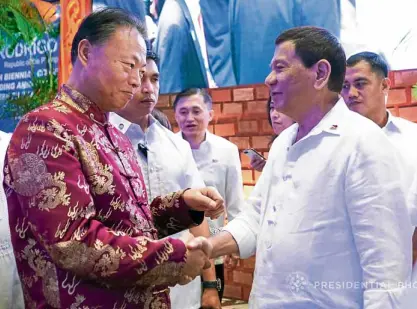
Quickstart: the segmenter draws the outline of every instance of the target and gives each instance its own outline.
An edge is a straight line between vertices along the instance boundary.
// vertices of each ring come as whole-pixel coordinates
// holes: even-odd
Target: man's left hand
[[[203,292],[201,304],[201,308],[204,309],[222,309],[221,305],[218,292],[217,289],[213,288],[205,288]]]
[[[219,217],[224,211],[224,201],[218,192],[214,187],[206,187],[199,189],[189,189],[184,192],[183,197],[184,201],[190,209],[200,211],[204,211],[206,216],[215,219]]]

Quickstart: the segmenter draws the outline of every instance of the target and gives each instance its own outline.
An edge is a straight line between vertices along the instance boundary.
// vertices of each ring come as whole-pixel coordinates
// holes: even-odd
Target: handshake
[[[204,237],[194,237],[190,234],[188,234],[188,239],[182,239],[185,243],[187,248],[186,261],[184,267],[183,267],[181,276],[178,284],[183,285],[187,284],[193,280],[197,276],[201,275],[202,270],[212,267],[211,266],[210,260],[213,247],[209,240]]]

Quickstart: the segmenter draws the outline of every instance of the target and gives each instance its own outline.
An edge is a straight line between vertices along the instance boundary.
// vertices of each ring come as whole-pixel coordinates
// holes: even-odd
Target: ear
[[[92,49],[92,45],[91,44],[87,39],[84,39],[80,41],[78,45],[78,53],[77,57],[80,62],[83,66],[86,66]]]
[[[314,86],[316,90],[320,90],[328,86],[328,82],[330,77],[331,71],[331,67],[330,63],[326,60],[324,59],[320,59],[313,67],[315,71],[315,75]]]
[[[210,123],[213,119],[215,112],[214,114],[214,110],[210,110],[209,113],[209,121]]]
[[[384,78],[382,81],[382,90],[386,96],[387,94],[388,96],[389,89],[390,91],[391,82],[389,78]]]

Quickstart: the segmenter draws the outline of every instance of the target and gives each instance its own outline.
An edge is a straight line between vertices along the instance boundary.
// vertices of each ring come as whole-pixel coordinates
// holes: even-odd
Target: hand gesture
[[[200,211],[204,211],[206,216],[215,219],[221,215],[224,211],[224,201],[218,192],[214,187],[206,187],[199,189],[189,189],[185,191],[183,195],[183,199],[190,209]]]
[[[201,237],[191,238],[191,240],[186,244],[187,250],[186,262],[182,271],[182,277],[179,282],[180,286],[186,284],[192,281],[196,277],[201,274],[202,270],[210,267],[210,262],[209,257],[212,251],[212,246],[205,237]]]

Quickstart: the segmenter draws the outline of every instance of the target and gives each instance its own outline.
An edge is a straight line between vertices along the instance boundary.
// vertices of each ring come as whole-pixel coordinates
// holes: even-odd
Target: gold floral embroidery
[[[135,246],[135,248],[130,245],[129,246],[131,250],[131,254],[128,255],[132,258],[131,259],[135,261],[142,258],[143,257],[143,253],[147,251],[147,247],[146,246],[149,240],[143,237],[139,237],[137,238],[138,242]]]
[[[47,129],[54,134],[54,136],[60,140],[64,143],[61,147],[66,151],[71,151],[69,150],[74,149],[73,136],[73,135],[69,133],[64,124],[59,123],[56,119],[50,119],[47,125]]]
[[[18,194],[28,197],[34,196],[51,183],[52,178],[51,174],[47,172],[47,168],[45,163],[38,155],[31,153],[24,153],[17,159],[11,159],[10,163],[11,167],[11,172],[14,180],[13,187]]]
[[[88,180],[92,188],[93,194],[101,195],[107,193],[111,195],[115,194],[115,186],[113,183],[113,170],[112,166],[107,165],[103,165],[99,160],[99,156],[97,151],[93,145],[87,142],[79,140],[80,141],[79,150],[80,158],[82,165],[86,167],[86,171],[88,176]]]
[[[45,210],[49,211],[49,209],[54,209],[60,205],[69,206],[70,202],[71,193],[66,194],[67,190],[67,186],[64,180],[65,176],[65,172],[56,172],[50,181],[47,188],[45,188],[35,196],[37,197],[31,201],[31,206],[38,205],[39,210]]]
[[[76,274],[82,276],[86,276],[94,279],[98,277],[98,273],[103,277],[109,276],[117,272],[121,259],[125,258],[126,254],[120,247],[114,248],[109,245],[104,245],[100,240],[96,240],[93,247],[89,247],[85,244],[78,241],[70,240],[71,241],[62,242],[52,245],[50,252],[53,258],[59,266]]]
[[[27,260],[30,267],[35,273],[31,280],[27,277],[25,278],[25,282],[27,286],[31,286],[32,282],[37,282],[41,277],[42,281],[42,288],[43,294],[48,305],[54,308],[61,308],[60,304],[59,289],[58,278],[56,269],[55,265],[48,261],[40,250],[34,248],[36,244],[36,241],[32,239],[28,239],[28,245],[24,249],[20,257]]]
[[[152,207],[152,212],[153,216],[158,215],[159,211],[162,211],[167,209],[168,208],[176,207],[177,209],[179,206],[179,199],[183,194],[185,190],[179,190],[179,191],[168,194],[161,198],[161,203],[160,201],[159,207]]]
[[[66,114],[70,114],[71,112],[71,111],[66,105],[61,102],[57,100],[53,100],[52,104],[54,109],[55,110],[61,113]]]
[[[141,277],[136,283],[137,285],[142,286],[155,286],[164,284],[171,286],[175,286],[178,282],[178,278],[182,275],[182,270],[185,264],[184,262],[167,262],[162,264],[155,267],[144,274],[143,273]],[[141,270],[136,270],[138,274],[142,273]]]

